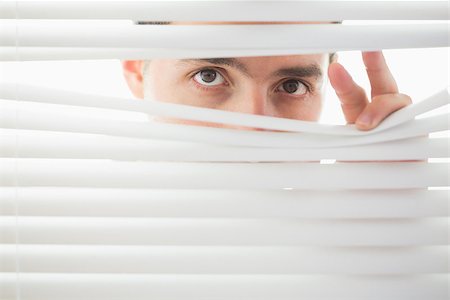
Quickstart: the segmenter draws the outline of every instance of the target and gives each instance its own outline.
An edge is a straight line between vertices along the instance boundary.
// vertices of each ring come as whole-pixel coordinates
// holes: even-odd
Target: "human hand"
[[[331,84],[340,100],[342,109],[346,120],[348,124],[355,124],[358,129],[363,130],[370,130],[374,128],[384,119],[390,114],[403,107],[411,104],[411,98],[404,94],[399,93],[397,85],[388,67],[381,51],[377,52],[363,52],[362,55],[371,86],[371,102],[368,98],[364,89],[355,83],[350,75],[340,63],[331,63],[328,69],[328,74]]]

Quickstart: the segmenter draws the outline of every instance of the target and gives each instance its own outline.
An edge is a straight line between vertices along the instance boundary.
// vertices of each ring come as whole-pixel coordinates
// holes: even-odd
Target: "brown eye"
[[[308,90],[307,89],[306,85],[304,84],[300,81],[299,80],[291,79],[292,80],[288,80],[281,84],[280,88],[279,89],[281,88],[281,91],[291,94],[300,95],[306,94]]]
[[[204,69],[195,74],[194,79],[197,83],[207,86],[214,86],[222,84],[224,81],[224,79],[221,74],[216,71],[212,69]]]
[[[216,71],[212,70],[204,70],[200,72],[200,76],[203,81],[207,83],[210,83],[214,81],[217,75]]]

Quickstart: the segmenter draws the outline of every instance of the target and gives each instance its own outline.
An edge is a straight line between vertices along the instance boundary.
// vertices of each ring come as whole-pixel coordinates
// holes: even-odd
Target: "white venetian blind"
[[[354,126],[331,125],[214,110],[147,100],[124,99],[29,85],[0,83],[0,300],[83,300],[87,299],[224,300],[335,300],[446,300],[449,296],[449,137],[437,134],[449,130],[449,92],[447,87],[391,115],[377,128],[369,132],[358,131]],[[448,47],[448,3],[444,1],[147,1],[143,2],[0,1],[0,60],[9,61],[117,58],[192,58],[295,54],[355,50]],[[135,25],[135,21],[292,21],[397,20],[388,25],[303,24],[295,25],[188,25],[166,26]],[[266,129],[264,132],[183,125],[146,121],[146,115],[178,118]],[[429,20],[428,24],[411,24],[415,20]],[[88,19],[102,20],[92,24]]]

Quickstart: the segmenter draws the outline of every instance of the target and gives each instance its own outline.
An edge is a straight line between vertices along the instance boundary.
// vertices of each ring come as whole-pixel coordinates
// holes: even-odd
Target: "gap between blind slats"
[[[67,1],[60,3],[53,1],[1,1],[0,6],[0,18],[15,19],[16,15],[26,19],[126,19],[146,21],[317,21],[356,20],[444,20],[448,19],[448,3],[444,1],[222,1],[165,1],[140,2],[134,1],[91,1],[87,2]]]
[[[349,247],[360,246],[382,247],[387,246],[417,246],[448,245],[449,233],[448,228],[449,218],[370,220],[345,220],[263,219],[243,219],[213,218],[202,219],[194,218],[164,218],[160,219],[138,218],[115,218],[21,217],[18,223],[15,217],[0,217],[0,244],[14,244],[18,233],[20,237],[20,245],[31,244],[101,245],[132,245],[225,246],[341,246]]]
[[[339,190],[330,191],[318,190],[273,190],[269,191],[251,190],[166,190],[99,188],[35,187],[21,187],[17,192],[17,205],[21,216],[57,216],[76,217],[185,218],[319,218],[376,218],[380,219],[395,218],[447,217],[449,215],[450,191],[446,190]],[[0,187],[0,211],[2,216],[13,216],[17,211],[13,200],[16,196],[15,187]]]
[[[414,119],[417,116],[450,103],[449,88],[444,89],[421,101],[414,103],[395,112],[386,118],[381,124],[371,131],[359,131],[352,125],[328,125],[305,121],[242,113],[171,103],[167,103],[154,100],[139,101],[135,99],[127,99],[87,94],[27,85],[20,85],[4,83],[0,89],[0,98],[25,102],[65,105],[81,107],[87,107],[144,113],[153,116],[159,116],[226,124],[275,130],[324,134],[337,135],[366,135],[385,130]]]
[[[315,163],[230,163],[226,164],[216,163],[181,163],[159,162],[128,162],[101,160],[94,160],[8,159],[0,159],[1,168],[0,170],[1,186],[53,186],[86,187],[147,188],[168,189],[280,189],[285,188],[308,189],[398,189],[439,187],[450,186],[450,180],[448,172],[450,164],[446,163],[405,162],[354,163],[319,164]]]
[[[375,275],[357,276],[309,275],[219,275],[208,274],[204,275],[141,274],[65,274],[26,273],[20,275],[21,283],[21,295],[23,299],[32,300],[62,300],[85,299],[146,300],[151,299],[176,300],[197,300],[203,297],[213,300],[239,299],[260,300],[297,300],[303,298],[314,300],[334,300],[338,299],[359,300],[372,300],[376,299],[393,300],[446,300],[449,276],[444,274],[410,275],[398,275],[384,276]],[[16,285],[17,275],[0,273],[0,286],[6,300],[16,300]]]
[[[30,22],[9,22],[3,21],[2,36],[0,36],[0,46],[41,47],[59,47],[154,48],[167,48],[199,50],[238,49],[252,50],[263,49],[309,49],[311,53],[330,52],[349,50],[363,50],[370,51],[382,49],[419,48],[438,47],[448,47],[448,24],[371,25],[343,25],[339,24],[301,25],[207,25],[149,26],[131,25],[127,26],[109,25],[97,26],[77,24],[42,24]],[[270,47],[266,42],[270,40]]]
[[[430,158],[448,158],[450,149],[450,138],[420,138],[406,139],[360,146],[325,148],[267,148],[219,146],[181,142],[175,142],[160,140],[136,139],[104,136],[69,134],[47,134],[36,131],[24,134],[19,130],[6,133],[0,133],[0,157],[7,158],[19,157],[24,158],[105,159],[112,159],[124,161],[168,161],[191,162],[281,162],[308,161],[318,161],[324,159],[333,159],[342,161],[403,160],[426,160]]]
[[[448,114],[444,114],[410,121],[391,129],[365,136],[322,136],[314,134],[302,133],[235,130],[235,129],[189,126],[156,122],[138,122],[109,120],[73,114],[69,112],[8,107],[4,106],[0,112],[0,128],[38,130],[100,134],[119,136],[195,142],[205,142],[213,144],[221,144],[237,146],[266,147],[273,148],[280,147],[284,148],[307,147],[329,147],[350,146],[389,141],[423,136],[433,132],[448,130],[450,126],[450,119]]]
[[[335,274],[345,275],[352,274],[406,274],[447,273],[446,265],[449,246],[405,247],[285,247],[268,246],[266,247],[236,246],[109,246],[27,245],[20,245],[18,253],[15,245],[0,245],[0,255],[3,259],[2,272],[15,272],[15,256],[19,255],[21,273],[97,273],[190,274]]]

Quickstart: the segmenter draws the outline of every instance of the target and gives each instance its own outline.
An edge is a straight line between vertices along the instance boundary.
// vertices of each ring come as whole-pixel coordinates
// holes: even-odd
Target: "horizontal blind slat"
[[[355,274],[406,274],[447,273],[447,258],[449,246],[407,247],[276,247],[271,246],[263,247],[175,246],[89,246],[45,245],[20,245],[18,249],[16,245],[0,245],[0,255],[3,261],[2,272],[14,272],[16,267],[15,263],[16,255],[20,262],[20,273],[110,273],[179,274],[336,274],[344,275]]]
[[[262,49],[288,49],[299,48],[308,49],[313,53],[359,50],[371,51],[385,49],[448,47],[448,41],[449,33],[447,24],[370,25],[313,24],[291,25],[181,25],[177,26],[101,25],[95,26],[76,23],[66,24],[43,24],[17,21],[9,22],[3,21],[2,36],[0,36],[0,46],[10,47],[18,45],[22,47],[48,47],[139,48],[170,48],[203,50],[232,49],[236,50],[241,49],[251,50]],[[205,40],[209,43],[198,43],[199,40]],[[292,40],[292,36],[299,37]],[[271,41],[270,47],[266,44]]]
[[[197,300],[202,297],[214,300],[236,299],[267,300],[279,299],[284,300],[292,300],[303,298],[314,300],[333,300],[337,299],[364,300],[384,299],[389,300],[421,300],[425,299],[440,300],[446,300],[449,276],[445,274],[377,276],[377,275],[357,276],[291,275],[176,275],[161,274],[157,275],[127,274],[59,274],[28,273],[21,275],[21,297],[28,300],[78,300],[90,298],[124,300],[134,299],[139,300],[157,299],[172,300]],[[0,274],[0,286],[7,300],[15,299],[16,274]]]
[[[87,117],[66,112],[47,110],[40,110],[28,108],[19,108],[4,106],[0,112],[0,128],[13,129],[42,130],[50,131],[87,133],[131,137],[198,142],[206,142],[212,144],[221,144],[238,146],[281,147],[287,148],[296,147],[330,147],[347,146],[388,141],[423,136],[433,132],[448,130],[450,126],[449,114],[443,114],[411,121],[405,123],[388,130],[365,136],[327,136],[305,133],[258,131],[236,130],[236,129],[193,126],[155,122],[138,122],[118,120],[110,120],[92,117]]]
[[[16,240],[16,234],[19,234],[21,244],[113,245],[158,245],[261,246],[372,246],[376,247],[387,246],[416,246],[447,245],[449,237],[448,218],[442,218],[391,220],[330,220],[280,219],[213,219],[165,218],[161,219],[135,218],[88,218],[46,217],[21,217],[17,226],[15,217],[0,217],[0,243],[13,244]]]
[[[143,188],[172,189],[278,189],[286,188],[305,189],[398,189],[440,187],[449,186],[448,163],[428,163],[422,162],[400,163],[387,162],[383,163],[343,163],[329,164],[307,163],[266,163],[262,164],[246,163],[232,163],[228,164],[214,163],[180,163],[158,162],[127,162],[100,160],[88,160],[14,159],[0,159],[1,164],[0,175],[6,179],[0,186],[49,186],[94,187]]]
[[[352,190],[336,190],[332,191],[318,190],[301,191],[297,190],[266,191],[256,190],[163,190],[106,188],[22,187],[18,190],[13,187],[1,187],[0,192],[0,211],[2,215],[15,215],[16,205],[20,216],[114,217],[181,218],[318,218],[393,218],[442,217],[448,216],[450,200],[450,190]]]
[[[57,134],[36,131],[26,133],[18,130],[0,134],[0,157],[7,158],[17,157],[26,158],[104,159],[112,159],[124,161],[146,161],[223,162],[268,162],[317,161],[323,159],[334,159],[344,161],[391,160],[426,160],[430,158],[445,158],[449,156],[450,138],[416,138],[350,147],[318,148],[269,148],[217,146],[197,143],[177,142],[158,140],[85,135]]]
[[[1,1],[0,6],[0,18],[6,18],[15,19],[17,14],[20,18],[35,19],[126,19],[148,21],[284,21],[306,21],[365,20],[399,20],[415,19],[419,20],[440,19],[449,19],[445,12],[448,8],[446,1],[291,1],[229,1],[217,0],[212,3],[207,1],[166,1],[132,1],[91,1],[87,2],[67,1],[60,3],[53,1]]]
[[[110,48],[104,47],[100,48],[88,47],[81,48],[77,47],[18,47],[6,46],[0,48],[0,61],[36,61],[55,61],[78,60],[132,59],[139,60],[162,58],[171,59],[182,58],[196,58],[200,57],[204,58],[231,57],[264,56],[277,55],[288,55],[311,54],[316,53],[317,49],[300,49],[296,48],[284,49],[190,49],[134,48]]]
[[[315,122],[289,119],[220,110],[153,100],[137,101],[137,99],[129,99],[103,96],[25,85],[5,84],[0,87],[0,98],[10,100],[19,100],[22,106],[24,102],[52,104],[76,106],[108,109],[137,112],[153,116],[177,118],[185,120],[191,120],[259,128],[284,131],[301,132],[335,135],[366,135],[385,130],[414,119],[417,116],[450,103],[449,89],[445,88],[425,99],[407,106],[389,115],[381,124],[371,131],[359,131],[352,125],[328,125]]]
[[[87,60],[109,60],[113,59],[130,60],[167,59],[176,59],[183,58],[187,59],[206,58],[216,58],[266,56],[302,55],[315,54],[321,51],[325,52],[329,51],[332,52],[348,50],[349,49],[332,49],[330,44],[330,48],[324,49],[297,48],[275,49],[196,49],[174,48],[127,48],[123,47],[119,48],[112,48],[104,47],[100,48],[90,47],[23,47],[4,46],[0,47],[0,61],[50,61]],[[368,51],[383,50],[376,48],[372,48]],[[425,46],[415,48],[427,48]]]

